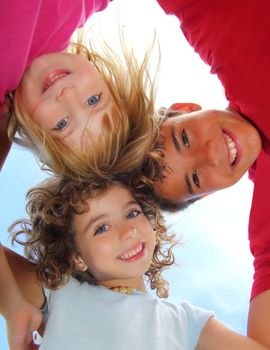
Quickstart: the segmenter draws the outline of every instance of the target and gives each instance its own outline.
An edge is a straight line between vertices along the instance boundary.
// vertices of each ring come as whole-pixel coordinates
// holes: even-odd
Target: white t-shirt
[[[76,280],[72,278],[64,287],[56,291],[45,291],[48,301],[49,315],[45,332],[40,350],[125,350],[192,350],[196,347],[200,333],[205,324],[213,314],[200,308],[192,306],[188,303],[184,302],[179,305],[152,296],[142,292],[134,291],[132,295],[126,295],[112,291],[100,286],[92,286],[86,283],[81,284]]]

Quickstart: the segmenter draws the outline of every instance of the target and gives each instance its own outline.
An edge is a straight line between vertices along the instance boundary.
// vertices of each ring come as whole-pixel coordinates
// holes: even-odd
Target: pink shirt
[[[47,53],[62,51],[68,46],[71,35],[77,28],[83,26],[89,16],[98,11],[100,11],[107,7],[110,0],[6,0],[0,0],[0,21],[1,25],[0,48],[0,110],[6,94],[15,90],[19,83],[24,71],[31,63],[34,58]]]

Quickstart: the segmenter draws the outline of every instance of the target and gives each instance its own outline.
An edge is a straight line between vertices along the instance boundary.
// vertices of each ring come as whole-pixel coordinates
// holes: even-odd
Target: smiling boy
[[[163,147],[165,167],[162,180],[155,183],[155,191],[157,195],[173,202],[186,202],[205,195],[230,186],[237,182],[252,165],[260,153],[261,147],[261,139],[257,129],[238,114],[229,111],[209,110],[204,111],[195,111],[166,119],[162,124],[159,139],[159,143]]]
[[[200,191],[199,186],[203,186],[205,177],[213,186],[212,170],[217,165],[222,172],[222,164],[217,154],[223,152],[225,160],[227,152],[227,168],[232,171],[232,184],[240,178],[245,171],[249,170],[249,176],[254,182],[254,191],[249,226],[249,237],[251,251],[254,257],[255,274],[251,294],[250,313],[259,321],[263,319],[263,326],[258,327],[250,333],[258,340],[263,339],[270,345],[269,330],[269,320],[263,316],[263,310],[270,308],[270,266],[267,259],[270,254],[269,250],[270,244],[270,216],[268,203],[270,192],[269,180],[270,168],[270,124],[268,116],[270,108],[270,85],[269,81],[270,51],[269,41],[270,33],[269,18],[270,4],[268,0],[257,1],[211,0],[198,1],[192,0],[157,0],[167,14],[175,15],[180,21],[181,30],[192,47],[211,68],[211,73],[216,74],[224,87],[229,104],[228,110],[234,114],[236,121],[239,117],[250,124],[250,131],[243,134],[244,139],[238,135],[239,127],[235,130],[228,128],[219,130],[220,140],[225,139],[216,150],[206,149],[203,156],[199,155],[195,158],[210,167],[200,183],[199,173],[196,166],[192,167],[188,174],[184,173],[184,177],[188,176],[188,180],[193,191]],[[184,204],[190,197],[190,190],[187,184],[180,194],[178,190],[179,179],[176,172],[169,178],[166,173],[166,153],[169,155],[170,149],[167,145],[164,158],[165,170],[159,180],[155,182],[156,193],[160,200],[164,199],[167,206]],[[178,142],[183,141],[183,148],[187,144],[188,131],[186,125],[183,137],[183,126]],[[214,186],[208,188],[209,192],[231,185],[223,179],[221,186]],[[171,133],[169,140],[172,150],[176,153],[177,143],[173,142],[175,133]],[[192,161],[192,147],[186,147],[188,161]],[[202,119],[198,121],[197,130],[204,126]],[[199,148],[207,147],[207,137],[204,142]],[[246,159],[245,168],[237,168]],[[254,305],[259,306],[255,316]],[[174,187],[176,195],[169,189]],[[206,111],[204,117],[212,112]],[[260,152],[260,140],[262,145],[262,151]],[[199,140],[196,136],[194,143]],[[185,119],[180,122],[184,125]],[[213,144],[210,138],[210,145]],[[183,164],[185,172],[185,162]]]

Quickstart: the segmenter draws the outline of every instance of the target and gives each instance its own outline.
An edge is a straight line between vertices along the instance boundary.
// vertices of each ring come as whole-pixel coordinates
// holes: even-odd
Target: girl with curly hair
[[[168,284],[161,276],[162,271],[174,263],[172,248],[176,243],[173,235],[168,233],[160,212],[149,197],[142,192],[139,187],[135,189],[124,183],[101,180],[89,183],[80,183],[65,179],[52,178],[28,193],[27,209],[31,220],[20,220],[14,223],[10,229],[15,234],[14,239],[26,247],[27,260],[6,249],[6,256],[24,296],[31,304],[49,311],[44,334],[40,349],[89,349],[89,345],[94,349],[139,349],[245,349],[260,350],[267,349],[249,338],[238,335],[215,320],[212,313],[184,302],[178,305],[156,298],[147,292],[145,282],[148,281],[159,297],[168,297]],[[18,236],[23,233],[27,238],[22,242]]]

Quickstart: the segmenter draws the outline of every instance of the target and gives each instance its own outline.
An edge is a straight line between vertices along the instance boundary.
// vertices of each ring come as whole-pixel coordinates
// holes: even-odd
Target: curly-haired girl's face
[[[76,215],[73,222],[75,234],[75,243],[79,256],[75,257],[75,267],[81,271],[89,271],[99,283],[106,282],[107,284],[115,280],[119,280],[126,285],[136,286],[143,281],[143,274],[147,271],[151,263],[156,242],[155,238],[155,234],[147,217],[144,215],[140,206],[127,189],[119,185],[114,185],[96,198],[88,200],[89,206],[89,211],[80,215]]]

